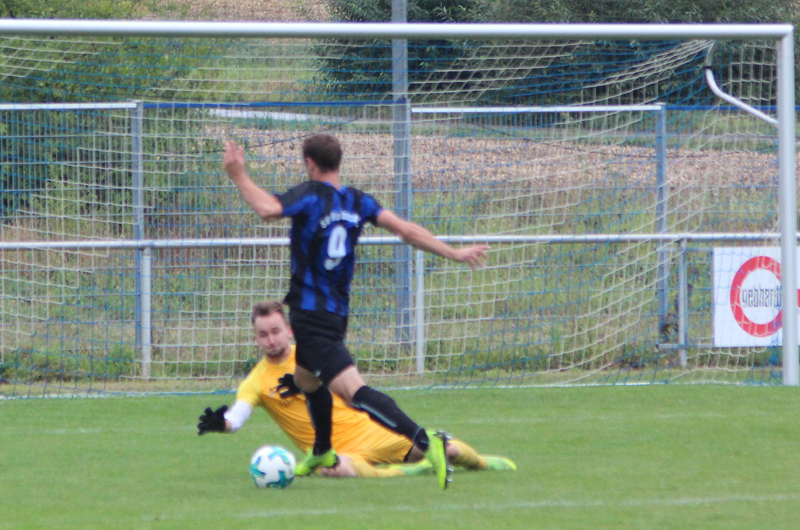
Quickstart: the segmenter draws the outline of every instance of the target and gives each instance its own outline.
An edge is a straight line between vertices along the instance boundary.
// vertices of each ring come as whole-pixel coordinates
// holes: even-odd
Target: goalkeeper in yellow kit
[[[303,396],[294,385],[291,376],[295,367],[295,347],[291,344],[292,332],[287,323],[282,306],[277,301],[255,304],[251,316],[256,342],[264,355],[239,386],[234,404],[230,409],[225,405],[215,410],[208,407],[200,418],[198,433],[202,435],[208,432],[235,432],[243,426],[257,406],[263,407],[297,447],[304,452],[313,447],[315,434]],[[422,474],[432,470],[431,465],[411,441],[373,422],[367,414],[346,406],[342,400],[334,395],[332,444],[339,458],[337,466],[319,469],[320,475],[332,477],[384,477]],[[480,455],[468,445],[458,440],[451,440],[446,453],[451,464],[471,470],[514,470],[517,466],[506,457]]]

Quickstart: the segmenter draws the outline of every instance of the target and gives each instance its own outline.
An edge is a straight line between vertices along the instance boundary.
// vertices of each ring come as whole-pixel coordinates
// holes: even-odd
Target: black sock
[[[360,388],[354,395],[352,401],[352,406],[367,413],[371,419],[391,430],[407,438],[413,442],[423,451],[427,451],[429,443],[427,435],[423,429],[406,415],[397,405],[392,398],[365,385]]]
[[[310,393],[304,393],[305,398],[312,424],[315,430],[315,441],[313,449],[313,455],[321,455],[331,449],[332,417],[332,406],[333,402],[331,393],[327,387],[323,385],[315,391]]]
[[[426,452],[429,447],[429,438],[426,431],[423,429],[419,429],[418,433],[412,441],[421,451]]]

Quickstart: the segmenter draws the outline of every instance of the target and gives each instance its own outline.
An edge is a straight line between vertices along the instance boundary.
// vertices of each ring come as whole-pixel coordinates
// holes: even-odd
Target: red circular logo
[[[758,270],[765,270],[771,272],[780,282],[781,274],[780,263],[774,259],[766,256],[756,256],[745,262],[735,275],[732,283],[730,295],[730,302],[734,318],[744,332],[756,337],[767,337],[777,332],[782,327],[782,311],[778,312],[774,319],[769,322],[760,324],[751,321],[745,313],[741,305],[741,292],[743,283],[749,274]]]

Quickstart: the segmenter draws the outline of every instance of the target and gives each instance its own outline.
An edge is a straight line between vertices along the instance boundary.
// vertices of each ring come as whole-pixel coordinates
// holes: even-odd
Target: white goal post
[[[617,40],[623,41],[646,40],[770,41],[775,43],[776,69],[774,118],[724,93],[716,84],[712,76],[708,78],[709,89],[725,101],[741,108],[776,128],[778,171],[777,186],[779,234],[759,234],[752,239],[779,238],[781,263],[780,287],[784,300],[796,300],[798,290],[797,267],[797,189],[795,143],[795,92],[794,27],[786,24],[509,24],[289,23],[185,22],[70,20],[0,20],[0,37],[111,37],[233,39],[292,39],[296,40],[369,39],[410,41],[441,39],[466,40],[544,40],[552,42],[580,39],[592,41]],[[51,241],[32,239],[0,242],[0,252],[33,251],[52,249],[134,249],[149,273],[151,249],[208,249],[236,245],[282,244],[284,239],[231,237],[225,241],[212,237],[201,239],[189,237],[164,242],[146,238],[141,230],[133,238]],[[575,234],[571,237],[563,234],[450,234],[442,237],[449,242],[521,241],[543,244],[550,242],[652,242],[725,241],[731,236],[710,231],[706,233],[673,231],[669,234],[627,234],[622,231],[616,235]],[[405,107],[395,106],[393,161],[399,190],[396,208],[400,213],[410,213],[411,201],[402,198],[410,179],[411,115],[460,114],[476,112],[472,102],[439,107],[436,101],[422,107],[406,100],[404,91],[395,101],[403,100]],[[405,314],[404,310],[424,306],[422,293],[409,287],[415,278],[419,286],[426,266],[423,258],[401,253],[394,256],[400,265],[410,267],[399,275],[406,284],[396,286],[409,300],[399,302],[398,341],[415,340],[409,336],[416,334],[415,370],[422,373],[425,363],[424,334],[421,311]],[[479,109],[484,114],[533,113],[658,112],[661,107],[656,103],[624,105],[606,104],[600,101],[582,108],[581,104],[544,107],[519,105],[509,106],[487,105]],[[782,305],[782,318],[785,330],[782,337],[782,385],[800,386],[800,360],[798,356],[798,304],[786,303]],[[150,378],[150,341],[148,337],[142,340],[147,351],[143,353],[140,377]],[[30,110],[79,108],[88,104],[53,103],[46,107],[30,104]],[[24,103],[0,101],[0,112],[25,110]],[[394,240],[366,238],[366,243],[399,247]],[[135,200],[137,223],[144,224],[140,194]],[[444,285],[441,305],[448,305],[450,286]],[[490,297],[495,285],[489,280],[482,287]],[[138,325],[150,333],[149,315]],[[118,103],[98,104],[96,108],[120,108]],[[149,286],[146,286],[146,312],[150,311]],[[374,125],[367,119],[364,131],[367,136]],[[658,283],[667,282],[659,264]],[[748,241],[752,235],[745,233],[735,241]],[[503,370],[501,363],[490,364],[492,370]],[[433,122],[423,125],[433,130],[441,124]],[[140,102],[124,107],[142,109]],[[656,217],[667,215],[656,206]],[[131,148],[133,152],[142,148],[140,143]],[[411,263],[416,263],[414,274],[410,272]],[[273,115],[266,120],[284,119]],[[665,296],[658,303],[668,304]],[[456,287],[463,288],[457,279]]]

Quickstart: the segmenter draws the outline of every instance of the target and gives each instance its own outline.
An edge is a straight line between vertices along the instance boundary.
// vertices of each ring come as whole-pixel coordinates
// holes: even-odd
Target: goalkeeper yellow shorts
[[[370,464],[386,464],[403,463],[405,459],[412,447],[412,442],[398,435],[393,435],[390,440],[383,440],[388,443],[379,444],[372,447],[363,447],[357,450],[351,451],[342,451],[342,453],[350,456],[353,460]]]

